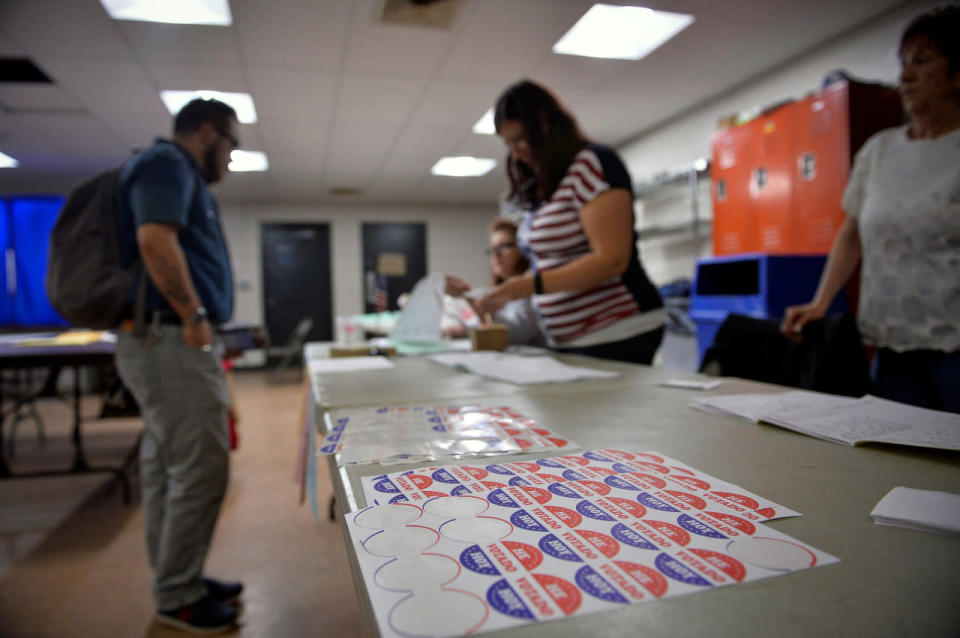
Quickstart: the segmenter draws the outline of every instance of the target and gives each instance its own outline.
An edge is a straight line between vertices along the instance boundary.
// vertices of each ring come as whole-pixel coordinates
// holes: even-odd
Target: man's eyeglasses
[[[217,129],[217,132],[229,142],[232,150],[236,150],[240,144],[238,139],[228,132],[221,129]]]
[[[498,256],[502,255],[512,249],[516,247],[516,242],[504,242],[492,247],[488,247],[485,251],[488,257],[494,255]]]

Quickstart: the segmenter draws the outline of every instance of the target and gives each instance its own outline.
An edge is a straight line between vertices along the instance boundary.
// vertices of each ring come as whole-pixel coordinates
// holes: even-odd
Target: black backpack
[[[113,329],[131,316],[130,295],[139,277],[141,284],[137,292],[136,307],[143,308],[146,278],[139,261],[130,267],[124,267],[121,260],[117,222],[116,193],[122,166],[102,173],[72,190],[64,203],[51,234],[45,286],[51,304],[58,314],[74,326],[93,329]]]

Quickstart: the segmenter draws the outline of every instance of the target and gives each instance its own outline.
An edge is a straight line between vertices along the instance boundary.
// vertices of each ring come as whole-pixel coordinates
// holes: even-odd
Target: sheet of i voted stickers
[[[544,489],[555,493],[564,489],[563,484],[575,482],[604,496],[611,494],[615,498],[632,497],[631,493],[657,491],[685,502],[695,509],[712,508],[738,515],[754,523],[801,514],[737,486],[697,470],[658,452],[631,452],[615,449],[602,449],[576,454],[525,461],[459,465],[447,467],[430,467],[364,478],[361,485],[368,505],[404,502],[421,503],[430,498],[446,495],[484,494],[489,491],[508,486],[530,486],[533,492]]]
[[[528,418],[506,406],[457,405],[453,406],[390,406],[371,408],[333,410],[324,415],[327,434],[318,452],[324,455],[335,454],[339,465],[376,462],[393,463],[421,460],[455,459],[473,456],[574,449],[579,446],[536,421]]]
[[[583,469],[644,462],[672,469],[680,476],[706,480],[678,470],[693,470],[655,453],[638,454],[606,449],[565,458],[574,468],[553,457],[540,473],[516,464],[490,464],[487,476],[477,470],[460,472],[462,466],[442,468],[439,485],[451,485],[454,478],[470,490],[433,490],[399,486],[390,502],[347,514],[347,523],[381,635],[386,636],[448,636],[483,632],[577,615],[615,610],[622,606],[708,590],[838,562],[836,558],[762,525],[763,520],[792,512],[721,482],[722,491],[738,498],[709,499],[710,490],[686,481],[668,481],[671,472],[636,471],[608,473],[604,479],[570,477],[562,481],[552,480],[571,469],[585,476]],[[536,474],[548,482],[545,487],[528,483]],[[376,477],[381,481],[426,474]]]

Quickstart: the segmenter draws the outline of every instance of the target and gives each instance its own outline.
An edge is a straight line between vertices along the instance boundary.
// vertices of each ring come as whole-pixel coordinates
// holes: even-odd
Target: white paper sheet
[[[616,372],[598,370],[564,364],[549,356],[525,356],[509,353],[481,351],[466,353],[447,353],[426,357],[431,361],[487,377],[520,385],[560,382],[597,378],[612,378],[620,375]]]
[[[389,358],[381,356],[363,356],[359,357],[344,357],[324,359],[313,359],[307,362],[312,376],[324,374],[358,372],[374,370],[389,369],[395,367]]]
[[[660,386],[704,390],[709,390],[714,389],[722,384],[721,380],[680,379],[679,379],[669,379],[659,384]]]
[[[956,534],[960,534],[960,495],[946,492],[897,487],[887,494],[876,506],[871,513],[876,523],[923,531]]]
[[[396,325],[390,336],[391,341],[395,342],[406,341],[437,341],[442,339],[441,326],[442,307],[445,282],[444,274],[435,273],[427,276],[422,279],[415,285],[405,306],[396,321]]]

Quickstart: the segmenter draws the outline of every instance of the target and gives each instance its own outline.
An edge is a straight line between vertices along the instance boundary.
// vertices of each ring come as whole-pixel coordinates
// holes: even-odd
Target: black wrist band
[[[543,288],[542,275],[540,271],[536,271],[534,275],[534,290],[535,294],[540,295],[544,294]]]

